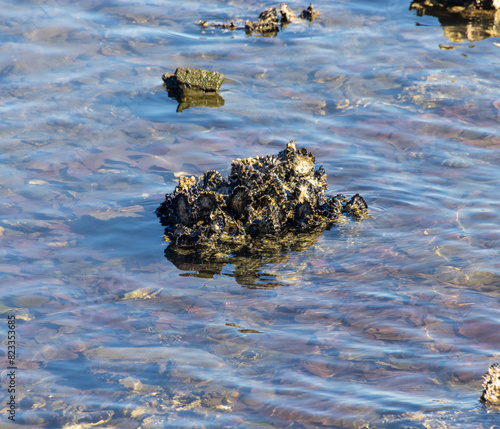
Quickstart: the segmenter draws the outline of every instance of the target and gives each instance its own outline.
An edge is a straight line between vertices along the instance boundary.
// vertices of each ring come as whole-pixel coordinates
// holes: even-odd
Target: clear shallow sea
[[[16,316],[16,424],[8,421],[7,323],[0,329],[1,355],[0,426],[54,428],[228,428],[232,427],[347,428],[487,428],[500,426],[500,413],[480,404],[482,373],[500,357],[500,76],[500,44],[493,15],[445,26],[434,16],[418,16],[404,0],[317,2],[321,16],[311,23],[298,20],[273,37],[250,36],[243,32],[200,27],[194,22],[256,19],[261,10],[280,3],[245,1],[49,1],[0,2],[0,244],[0,314]],[[231,260],[217,267],[172,263],[165,255],[163,232],[154,211],[182,174],[197,175],[213,168],[227,175],[231,159],[278,153],[290,139],[312,151],[328,173],[330,193],[362,194],[369,204],[371,218],[358,222],[349,219],[288,252]],[[177,102],[163,90],[161,75],[182,66],[219,70],[227,76],[220,92],[225,104],[220,108],[192,107],[177,113]],[[298,12],[308,4],[290,0],[289,7]]]

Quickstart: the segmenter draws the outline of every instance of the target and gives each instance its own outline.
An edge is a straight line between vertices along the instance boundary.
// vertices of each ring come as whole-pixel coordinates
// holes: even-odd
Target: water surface
[[[0,37],[1,120],[1,313],[17,318],[16,425],[45,428],[78,427],[126,428],[233,427],[353,428],[370,427],[497,427],[500,415],[479,402],[482,373],[500,357],[499,172],[499,43],[492,13],[479,25],[478,20],[445,22],[432,15],[418,16],[407,1],[370,2],[360,0],[316,3],[321,16],[311,23],[299,19],[271,38],[195,25],[198,20],[218,21],[254,19],[273,2],[161,1],[58,1],[3,3]],[[181,175],[197,175],[214,168],[227,175],[231,159],[278,153],[290,139],[312,151],[328,173],[329,193],[362,194],[370,206],[370,218],[359,222],[349,219],[289,250],[235,257],[215,266],[193,263],[175,264],[166,257],[162,231],[154,211]],[[218,108],[190,107],[180,112],[162,86],[161,75],[182,66],[218,70],[227,76],[220,92],[225,104]],[[2,335],[2,427],[14,426],[7,418],[7,326]],[[287,4],[296,12],[308,5],[293,1]]]

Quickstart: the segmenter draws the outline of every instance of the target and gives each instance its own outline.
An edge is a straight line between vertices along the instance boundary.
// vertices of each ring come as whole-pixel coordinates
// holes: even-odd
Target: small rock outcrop
[[[486,373],[483,377],[483,381],[482,385],[484,389],[480,400],[488,406],[492,406],[493,408],[500,409],[500,365],[496,363],[492,364]]]
[[[500,0],[415,0],[412,2],[412,6],[418,4],[422,7],[436,7],[444,9],[448,9],[450,12],[454,12],[465,9],[470,10],[494,10],[500,8]]]
[[[310,4],[308,8],[302,11],[301,15],[299,16],[302,18],[311,21],[319,16],[320,14],[318,11],[314,10],[314,8],[312,4]]]
[[[174,74],[170,73],[163,74],[162,78],[167,91],[172,98],[176,98],[179,104],[177,111],[180,112],[189,107],[219,107],[224,105],[224,99],[217,93],[225,78],[223,74],[216,71],[210,71],[201,69],[187,68],[177,68]]]
[[[279,32],[281,27],[291,23],[297,19],[296,15],[291,11],[285,3],[281,3],[280,8],[271,7],[265,10],[260,13],[258,19],[254,21],[250,20],[246,20],[244,26],[236,24],[232,21],[228,23],[210,23],[206,21],[199,21],[198,24],[204,27],[213,27],[231,30],[240,30],[245,29],[247,33],[251,35],[254,33],[266,36],[271,36],[275,35]],[[311,21],[319,17],[320,13],[314,9],[313,5],[311,3],[308,8],[302,11],[298,16],[300,18]]]
[[[446,37],[452,42],[461,42],[466,40],[474,42],[491,37],[500,37],[500,31],[498,23],[498,16],[500,8],[500,0],[413,0],[410,6],[410,10],[415,10],[418,16],[432,16],[438,18]]]
[[[358,194],[348,198],[342,195],[327,196],[327,176],[323,167],[316,168],[314,156],[305,149],[297,149],[292,140],[278,155],[241,159],[232,161],[230,175],[225,179],[218,171],[212,170],[207,172],[199,178],[191,177],[182,177],[174,192],[166,195],[165,201],[159,206],[156,212],[165,230],[165,238],[175,246],[209,249],[217,249],[224,246],[239,247],[258,237],[272,237],[277,240],[291,232],[303,232],[319,228],[325,229],[337,222],[344,213],[359,219],[367,215],[367,205],[364,199]]]
[[[177,68],[175,74],[165,73],[162,78],[168,90],[175,90],[183,92],[187,90],[209,92],[213,92],[218,91],[224,80],[224,75],[218,72],[191,68]]]

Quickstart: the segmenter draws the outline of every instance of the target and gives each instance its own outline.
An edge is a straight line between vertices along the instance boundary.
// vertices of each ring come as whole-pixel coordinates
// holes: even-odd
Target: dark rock
[[[345,205],[345,210],[346,212],[351,214],[356,217],[361,217],[367,211],[368,207],[366,201],[359,194],[355,194]]]
[[[483,377],[483,381],[482,385],[484,390],[481,397],[481,401],[487,405],[500,410],[500,365],[496,363],[492,364],[486,373]]]
[[[262,33],[277,33],[279,30],[279,26],[280,22],[276,8],[269,8],[260,13],[257,21],[246,21],[245,26],[246,31],[250,33],[254,31]]]
[[[297,149],[292,141],[277,155],[233,160],[229,177],[225,179],[217,171],[207,171],[200,179],[181,177],[174,193],[168,194],[156,212],[165,228],[165,236],[173,246],[201,249],[203,253],[218,252],[243,246],[260,237],[278,241],[289,234],[296,234],[319,229],[324,230],[338,221],[343,213],[358,218],[367,216],[367,205],[363,198],[357,194],[349,199],[341,195],[330,197],[326,195],[327,185],[327,176],[322,166],[316,169],[314,156],[305,149]]]
[[[417,0],[412,2],[412,4],[419,4],[423,7],[435,7],[440,8],[447,9],[451,12],[465,9],[472,10],[494,10],[500,7],[500,0]]]
[[[226,23],[209,23],[206,21],[199,21],[198,24],[204,27],[211,27],[235,30],[245,29],[248,34],[256,33],[265,36],[274,36],[279,32],[281,28],[295,20],[295,16],[285,3],[280,4],[279,12],[276,8],[271,7],[261,12],[257,20],[256,21],[246,20],[244,27],[235,25],[234,22]],[[300,18],[306,19],[311,21],[319,16],[319,12],[315,11],[311,4],[306,10],[302,11]]]
[[[418,16],[423,16],[425,15],[437,17],[443,29],[445,35],[451,42],[460,42],[467,40],[473,42],[491,37],[500,37],[500,33],[496,11],[500,6],[500,0],[413,0],[410,6],[410,10],[415,10]]]
[[[301,16],[301,18],[311,21],[319,16],[320,14],[319,12],[314,10],[314,8],[312,4],[310,4],[308,8],[305,10],[303,10],[300,16]]]

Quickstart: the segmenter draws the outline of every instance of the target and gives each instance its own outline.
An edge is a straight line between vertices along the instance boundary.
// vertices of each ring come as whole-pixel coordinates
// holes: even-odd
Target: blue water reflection
[[[253,37],[243,32],[201,27],[194,22],[256,19],[263,6],[257,2],[149,1],[108,2],[59,0],[41,4],[0,2],[3,10],[0,52],[1,101],[0,151],[2,314],[17,316],[17,426],[56,428],[80,425],[136,427],[491,427],[498,421],[498,411],[480,404],[481,377],[491,363],[499,360],[500,327],[499,202],[500,167],[498,125],[500,102],[497,67],[498,47],[493,11],[476,20],[461,16],[449,21],[434,12],[409,10],[411,1],[346,1],[315,5],[322,15],[311,23],[299,19],[272,37]],[[234,254],[210,265],[192,255],[173,261],[154,211],[181,175],[197,175],[214,168],[226,176],[232,159],[277,153],[291,139],[312,152],[328,173],[329,193],[362,194],[369,203],[370,217],[360,222],[348,219],[291,247],[272,252]],[[221,92],[225,104],[219,108],[190,107],[181,112],[162,86],[161,74],[185,66],[217,70],[227,76]],[[11,427],[4,404],[0,426]],[[288,4],[296,13],[308,5],[293,1]],[[1,331],[3,355],[7,350],[7,330]],[[3,387],[0,395],[6,405],[9,392]]]

